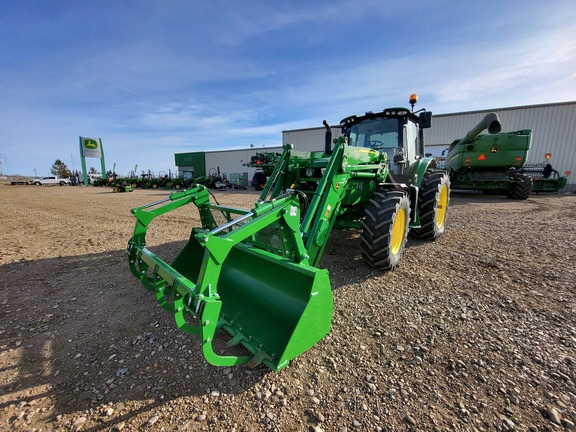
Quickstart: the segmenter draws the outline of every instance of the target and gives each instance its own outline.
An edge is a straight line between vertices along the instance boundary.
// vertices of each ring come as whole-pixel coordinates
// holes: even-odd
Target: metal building
[[[294,149],[298,151],[323,151],[325,142],[325,132],[326,130],[324,127],[312,128],[282,131],[282,145],[289,144],[294,145]],[[332,137],[335,139],[341,136],[341,128],[338,126],[331,126]]]
[[[534,164],[544,162],[546,153],[551,153],[550,163],[561,175],[565,175],[569,172],[567,185],[561,192],[576,192],[576,101],[570,102],[502,108],[456,113],[433,115],[432,126],[425,134],[426,151],[438,156],[453,140],[463,138],[488,112],[495,112],[499,115],[502,126],[502,132],[513,131],[523,129],[532,129],[533,140],[528,156],[527,164]],[[324,127],[283,131],[283,144],[290,143],[294,145],[296,150],[311,151],[321,151],[324,146]],[[332,127],[332,132],[334,139],[340,135],[339,127]]]

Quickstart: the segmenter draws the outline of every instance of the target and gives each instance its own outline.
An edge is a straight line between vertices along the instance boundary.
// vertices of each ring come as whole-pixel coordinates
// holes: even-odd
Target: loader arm
[[[387,172],[385,155],[375,150],[362,147],[349,146],[346,139],[342,137],[335,140],[335,146],[330,154],[318,152],[293,152],[290,145],[285,146],[285,150],[261,196],[261,200],[275,196],[297,186],[303,170],[321,170],[322,174],[313,190],[299,191],[309,202],[300,226],[301,235],[312,266],[318,267],[330,233],[336,224],[341,228],[360,228],[361,210],[379,184],[386,178]]]

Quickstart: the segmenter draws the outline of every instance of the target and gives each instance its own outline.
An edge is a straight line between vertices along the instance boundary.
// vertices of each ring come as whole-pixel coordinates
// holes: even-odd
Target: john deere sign
[[[99,158],[101,157],[101,150],[100,139],[86,138],[81,137],[82,143],[82,153],[84,157],[88,157]]]
[[[106,174],[105,165],[104,154],[102,146],[102,142],[100,138],[96,138],[80,137],[80,153],[82,165],[84,185],[88,185],[88,174],[86,168],[85,158],[99,158],[101,161],[101,172],[104,178]]]

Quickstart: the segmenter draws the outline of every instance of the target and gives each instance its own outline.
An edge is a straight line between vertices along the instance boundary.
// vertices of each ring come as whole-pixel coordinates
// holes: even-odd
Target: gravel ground
[[[0,186],[0,242],[0,430],[164,431],[374,431],[435,430],[476,431],[507,430],[556,431],[575,429],[576,417],[576,195],[536,195],[520,203],[501,197],[453,193],[445,235],[432,244],[410,239],[400,266],[391,273],[376,272],[360,261],[359,232],[335,232],[331,237],[321,264],[330,270],[335,304],[331,334],[278,373],[263,367],[216,368],[205,363],[198,339],[181,333],[148,291],[129,273],[125,248],[135,223],[129,209],[162,198],[168,192],[147,190],[115,195],[108,188]],[[194,221],[183,208],[155,224],[148,239],[160,256],[171,257],[180,249]],[[220,203],[248,208],[258,196],[253,192],[217,192]]]

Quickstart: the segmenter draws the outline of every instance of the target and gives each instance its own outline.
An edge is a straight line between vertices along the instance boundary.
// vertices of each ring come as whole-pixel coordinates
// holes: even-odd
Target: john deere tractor
[[[327,122],[324,151],[298,153],[290,144],[286,145],[259,198],[250,211],[218,205],[204,185],[176,192],[164,199],[132,210],[136,220],[134,233],[128,244],[129,263],[132,272],[155,296],[159,304],[173,315],[177,326],[186,332],[199,335],[204,356],[212,365],[229,366],[247,363],[251,366],[264,364],[276,371],[285,367],[289,361],[321,340],[330,330],[333,302],[328,270],[320,267],[321,257],[333,229],[357,229],[361,234],[361,253],[367,264],[381,270],[391,270],[399,264],[409,232],[423,240],[436,240],[444,231],[450,188],[448,174],[435,168],[435,159],[423,157],[423,130],[431,125],[431,113],[424,110],[413,112],[416,96],[410,98],[412,108],[390,108],[380,112],[348,117],[342,120],[343,136],[333,141]],[[146,248],[146,231],[154,218],[188,204],[195,204],[202,224],[192,229],[189,241],[170,265]],[[247,349],[245,355],[214,347],[214,338],[221,329],[231,336],[226,346],[242,345]]]
[[[501,125],[497,113],[489,113],[471,130],[461,139],[456,140],[450,145],[445,161],[445,169],[449,172],[452,189],[464,189],[479,190],[485,193],[505,195],[512,199],[522,200],[528,198],[532,189],[532,181],[530,177],[522,173],[521,169],[526,162],[532,138],[531,130],[527,129],[504,133],[500,133]],[[488,130],[489,134],[481,134],[484,130]]]

